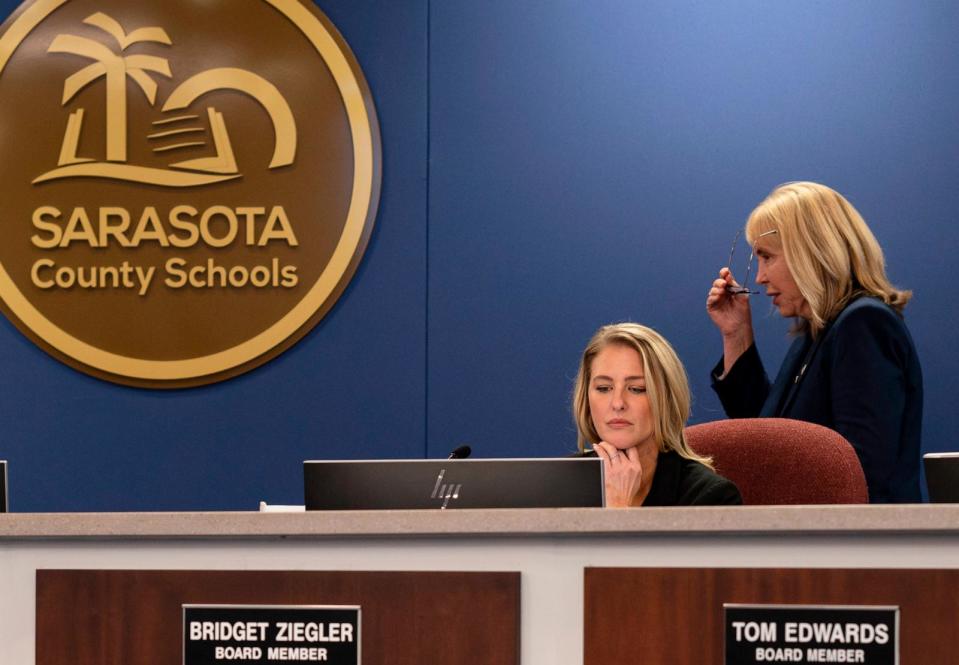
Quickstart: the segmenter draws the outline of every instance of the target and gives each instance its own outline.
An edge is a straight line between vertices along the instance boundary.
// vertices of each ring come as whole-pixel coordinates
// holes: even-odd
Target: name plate
[[[183,665],[223,665],[227,663],[253,664],[318,663],[333,665],[360,665],[360,606],[265,606],[243,605],[183,605]]]
[[[753,665],[759,663],[860,663],[868,665],[899,665],[899,608],[895,606],[769,605],[724,604],[725,622],[725,665]]]

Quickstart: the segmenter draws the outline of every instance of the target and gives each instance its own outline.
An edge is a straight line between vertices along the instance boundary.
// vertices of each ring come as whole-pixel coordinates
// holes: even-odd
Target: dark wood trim
[[[514,572],[365,572],[37,570],[36,665],[180,665],[182,658],[181,604],[307,604],[360,605],[362,609],[362,662],[366,665],[405,663],[473,663],[519,665],[520,573]]]
[[[719,664],[723,662],[723,603],[894,605],[901,607],[900,653],[903,664],[954,665],[957,657],[954,642],[959,632],[959,570],[861,569],[589,568],[585,570],[584,626],[585,665],[636,662],[681,665]]]

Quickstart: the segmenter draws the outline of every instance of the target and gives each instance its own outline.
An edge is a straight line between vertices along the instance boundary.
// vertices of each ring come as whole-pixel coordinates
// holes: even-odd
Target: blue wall
[[[362,64],[376,101],[383,138],[383,190],[376,230],[352,284],[326,319],[291,351],[243,377],[210,387],[168,393],[124,388],[87,378],[46,356],[4,321],[0,325],[0,366],[6,371],[0,401],[0,457],[11,461],[11,503],[14,510],[250,509],[259,501],[300,503],[303,458],[438,457],[464,441],[481,457],[559,455],[575,445],[567,404],[579,351],[598,324],[632,318],[656,327],[674,342],[693,380],[695,422],[723,416],[706,378],[721,346],[703,308],[712,274],[726,261],[732,237],[754,205],[781,181],[812,178],[844,192],[865,216],[883,244],[893,280],[917,293],[906,315],[923,361],[926,385],[925,450],[956,449],[951,435],[959,423],[951,403],[959,359],[951,334],[957,327],[955,210],[959,210],[959,6],[952,2],[731,2],[596,0],[406,0],[319,0]],[[753,306],[758,342],[771,370],[783,356],[787,326],[761,297]],[[8,15],[16,3],[3,0],[0,11]]]

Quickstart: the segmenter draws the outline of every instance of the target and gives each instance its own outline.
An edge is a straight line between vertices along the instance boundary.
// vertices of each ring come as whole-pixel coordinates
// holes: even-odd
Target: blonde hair
[[[811,312],[809,320],[800,322],[797,331],[808,330],[814,338],[854,298],[864,295],[876,297],[895,309],[900,315],[912,295],[911,291],[896,289],[887,278],[882,250],[871,230],[856,209],[841,194],[826,186],[811,182],[794,182],[779,186],[751,213],[746,225],[746,237],[752,245],[761,235],[774,233],[781,243],[787,266]]]
[[[701,463],[712,469],[712,459],[697,454],[690,448],[685,438],[684,427],[689,417],[691,399],[687,376],[682,363],[669,343],[656,331],[636,323],[620,323],[601,327],[594,335],[583,352],[574,390],[572,409],[578,432],[578,448],[584,452],[588,443],[597,443],[600,439],[589,411],[589,385],[592,378],[592,363],[597,354],[609,345],[616,344],[634,349],[638,352],[643,364],[647,394],[650,400],[654,437],[661,452],[675,451],[681,456]]]

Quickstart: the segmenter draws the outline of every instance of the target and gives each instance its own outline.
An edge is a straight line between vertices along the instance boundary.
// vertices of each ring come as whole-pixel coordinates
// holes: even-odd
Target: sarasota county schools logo
[[[0,166],[6,204],[0,214],[0,296],[5,314],[28,336],[54,356],[87,373],[116,382],[147,387],[193,386],[225,379],[267,362],[306,334],[332,306],[352,276],[365,249],[376,214],[380,179],[380,145],[374,106],[362,72],[342,37],[310,0],[37,0],[24,4],[0,29],[0,148],[7,157]]]

